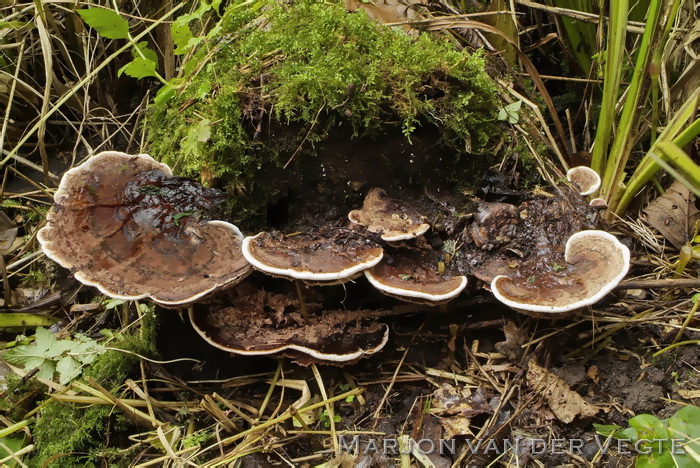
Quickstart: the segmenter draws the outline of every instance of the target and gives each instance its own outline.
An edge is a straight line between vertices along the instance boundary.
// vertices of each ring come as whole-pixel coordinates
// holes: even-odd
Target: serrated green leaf
[[[32,369],[41,365],[45,359],[37,350],[36,344],[19,346],[6,351],[2,354],[2,357],[7,363],[27,369]]]
[[[137,44],[135,49],[132,49],[132,54],[134,58],[138,58],[142,56],[137,52],[140,52],[147,59],[153,61],[156,65],[156,70],[158,66],[158,56],[156,51],[148,47],[148,41],[142,41]]]
[[[118,76],[120,76],[124,73],[131,77],[139,79],[147,77],[153,77],[157,76],[156,69],[157,63],[152,60],[138,57],[133,60],[118,70]]]
[[[36,330],[35,341],[37,349],[36,350],[37,354],[44,354],[51,346],[55,344],[57,340],[53,334],[47,329],[39,326]]]
[[[183,150],[186,155],[198,155],[198,144],[208,141],[211,135],[211,126],[210,128],[211,121],[208,119],[202,119],[189,130],[183,146]]]
[[[38,366],[39,370],[37,374],[36,373],[36,378],[39,378],[47,380],[52,380],[53,376],[55,372],[55,362],[48,360],[43,360],[42,365]]]
[[[59,375],[59,382],[61,385],[65,385],[80,374],[81,370],[81,364],[77,360],[69,356],[61,358],[56,365],[56,370]]]
[[[175,46],[174,55],[181,55],[186,53],[189,49],[188,45],[190,40],[193,36],[190,28],[187,22],[181,21],[178,18],[171,26],[171,35]]]
[[[69,340],[57,340],[45,351],[44,356],[46,358],[54,358],[62,355],[67,352],[72,350],[73,346],[73,342]]]
[[[113,10],[98,8],[89,8],[77,11],[85,23],[97,31],[99,35],[109,39],[128,39],[129,27],[127,20]]]

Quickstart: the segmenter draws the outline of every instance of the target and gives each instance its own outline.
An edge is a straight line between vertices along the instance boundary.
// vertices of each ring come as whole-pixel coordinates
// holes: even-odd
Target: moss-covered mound
[[[494,133],[496,88],[484,69],[484,57],[455,49],[454,44],[443,38],[424,34],[410,38],[403,30],[388,28],[369,19],[363,12],[349,13],[340,5],[300,0],[292,5],[271,4],[263,12],[234,7],[224,15],[219,34],[203,43],[185,66],[185,83],[174,98],[152,105],[146,123],[149,151],[181,174],[225,186],[230,194],[239,196],[233,200],[234,217],[238,222],[260,213],[265,204],[276,197],[284,185],[275,174],[283,172],[286,178],[301,177],[302,160],[314,156],[315,144],[336,134],[349,138],[400,131],[409,142],[417,130],[430,126],[457,159],[459,153],[485,151]]]

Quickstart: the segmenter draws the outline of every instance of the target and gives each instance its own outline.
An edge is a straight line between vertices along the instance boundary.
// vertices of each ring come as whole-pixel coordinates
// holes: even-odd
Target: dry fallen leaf
[[[700,398],[700,390],[688,390],[682,389],[678,391],[678,392],[680,396],[686,399],[691,399]]]
[[[524,328],[518,328],[516,324],[512,321],[508,321],[503,328],[505,337],[505,341],[496,343],[495,347],[498,352],[506,356],[513,361],[517,361],[518,359],[525,350],[521,346],[528,342],[529,338],[528,330]]]
[[[695,205],[695,196],[682,184],[676,181],[667,189],[665,193],[654,200],[643,210],[646,216],[646,222],[660,233],[675,247],[679,249],[688,242],[696,223],[700,218],[700,211]]]
[[[594,416],[600,409],[586,402],[578,393],[574,391],[561,379],[544,368],[538,365],[532,360],[528,361],[527,381],[529,387],[543,395],[554,415],[561,421],[565,423],[570,423],[577,417],[585,418]]]
[[[599,368],[595,365],[591,365],[588,370],[587,372],[587,376],[596,384],[598,384],[599,380]]]
[[[437,417],[445,432],[444,439],[448,440],[460,435],[474,435],[470,428],[470,418],[477,415],[486,413],[490,413],[494,410],[489,406],[487,398],[482,389],[478,389],[473,393],[467,388],[457,388],[449,384],[444,383],[441,388],[437,389],[433,394],[430,413]]]
[[[4,212],[0,211],[0,251],[5,251],[9,250],[12,246],[17,236],[18,229],[14,223]]]

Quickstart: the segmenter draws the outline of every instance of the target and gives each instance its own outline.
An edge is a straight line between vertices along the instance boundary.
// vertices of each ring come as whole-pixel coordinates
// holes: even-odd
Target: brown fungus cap
[[[550,256],[530,270],[525,263],[512,275],[495,277],[491,283],[491,290],[498,300],[515,309],[534,316],[543,317],[559,314],[563,315],[580,308],[596,303],[614,288],[624,277],[629,269],[630,259],[629,249],[610,234],[604,231],[591,230],[574,233],[567,242],[563,259]]]
[[[379,234],[383,240],[390,242],[411,239],[424,234],[431,226],[425,222],[425,217],[408,209],[402,207],[392,200],[382,188],[373,188],[367,193],[361,210],[354,210],[349,213],[348,218],[352,223],[366,227],[371,232]]]
[[[459,275],[452,275],[446,272],[442,276],[438,270],[438,265],[441,255],[434,251],[423,251],[404,250],[394,253],[376,266],[365,271],[365,275],[372,285],[385,294],[407,301],[430,304],[434,304],[446,302],[458,296],[467,284],[467,278]]]
[[[168,306],[189,303],[217,289],[234,284],[250,273],[250,267],[240,252],[243,237],[236,226],[222,221],[204,221],[200,219],[221,200],[221,194],[188,180],[172,176],[170,168],[146,155],[130,155],[118,152],[101,152],[65,174],[54,197],[54,206],[47,216],[47,225],[38,232],[38,239],[46,255],[64,267],[70,269],[78,280],[87,285],[94,286],[110,297],[132,300],[148,297],[161,304]]]
[[[206,341],[216,347],[233,353],[245,355],[262,355],[281,354],[296,357],[306,355],[316,360],[333,363],[347,363],[377,352],[383,348],[388,339],[388,326],[375,321],[376,311],[354,311],[338,310],[318,312],[310,311],[308,324],[299,311],[297,298],[292,294],[278,294],[255,288],[244,282],[229,293],[226,303],[205,305],[197,304],[190,309],[190,318],[194,328]]]
[[[568,181],[578,186],[580,190],[580,195],[585,196],[595,193],[599,188],[601,184],[601,180],[599,174],[592,169],[586,166],[577,166],[568,170],[566,176]]]
[[[262,232],[255,236],[246,237],[242,244],[243,255],[255,268],[270,275],[321,283],[332,284],[348,280],[365,269],[375,265],[384,257],[382,248],[361,236],[346,229],[337,229],[327,232],[315,232],[288,236],[278,232]]]

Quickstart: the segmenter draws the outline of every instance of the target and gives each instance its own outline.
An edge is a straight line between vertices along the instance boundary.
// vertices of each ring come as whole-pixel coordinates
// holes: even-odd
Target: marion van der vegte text
[[[572,453],[583,456],[586,444],[595,444],[597,450],[604,454],[611,452],[625,455],[670,453],[676,455],[686,454],[683,448],[686,439],[640,439],[636,440],[604,438],[596,435],[594,440],[587,442],[582,439],[556,439],[518,438],[499,441],[492,439],[465,439],[466,448],[473,454],[499,455],[509,452],[521,453],[528,452],[534,455]],[[369,454],[380,453],[386,455],[408,454],[417,451],[423,454],[437,453],[443,455],[454,455],[458,453],[456,440],[407,439],[403,440],[396,438],[379,438],[361,439],[359,435],[350,436],[338,435],[338,445],[340,450],[352,454]]]

